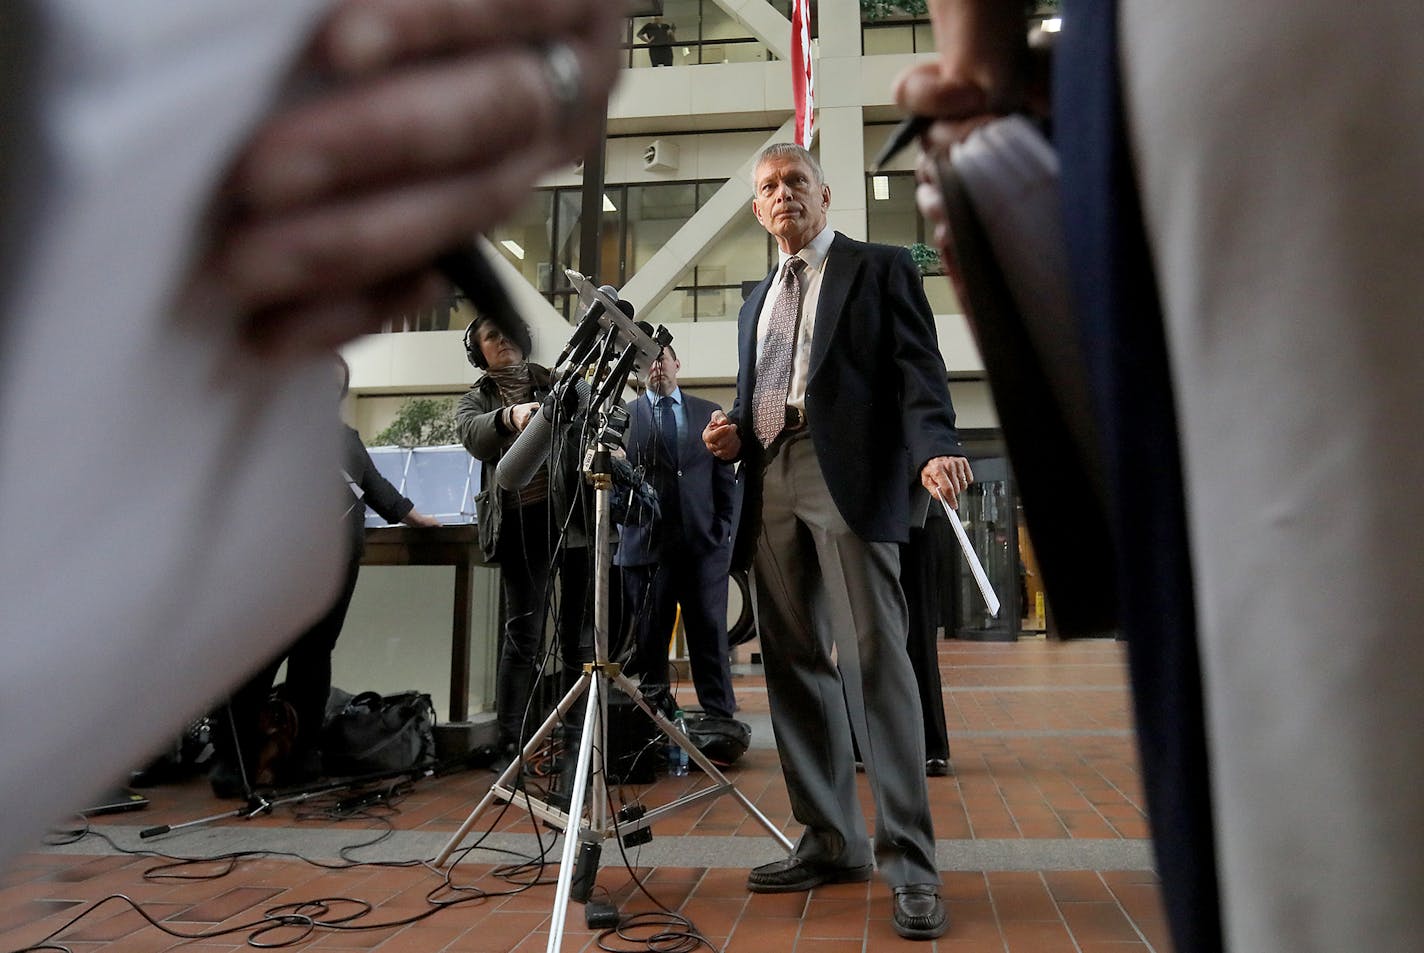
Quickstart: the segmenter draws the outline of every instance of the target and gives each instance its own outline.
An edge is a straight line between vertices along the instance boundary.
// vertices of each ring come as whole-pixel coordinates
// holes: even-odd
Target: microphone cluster
[[[632,371],[645,372],[673,337],[665,327],[654,328],[645,321],[634,321],[635,310],[631,303],[619,299],[617,289],[607,285],[596,288],[583,276],[571,270],[566,273],[583,300],[592,300],[570,339],[553,366],[556,384],[497,466],[495,480],[501,490],[514,491],[528,484],[549,456],[558,425],[610,404]],[[603,446],[618,446],[628,415],[614,407],[602,416],[595,432]],[[619,474],[615,463],[615,477],[631,486],[630,499],[642,513],[656,512],[656,499],[648,500],[629,471]]]
[[[540,407],[532,414],[526,426],[498,463],[495,475],[497,485],[503,490],[512,491],[520,489],[529,483],[548,457],[552,445],[556,420],[569,420],[587,409],[591,401],[592,389],[586,380],[577,378],[570,392],[573,396],[572,407],[564,393],[557,389],[546,396]]]

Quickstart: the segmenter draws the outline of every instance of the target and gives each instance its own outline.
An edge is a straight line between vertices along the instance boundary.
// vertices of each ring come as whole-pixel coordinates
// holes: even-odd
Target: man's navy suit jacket
[[[635,467],[642,467],[662,502],[671,494],[677,494],[683,529],[679,546],[684,555],[699,557],[721,550],[721,558],[730,559],[731,532],[740,490],[731,464],[717,460],[704,445],[701,436],[713,412],[721,409],[717,403],[682,392],[686,429],[680,438],[678,452],[679,479],[670,480],[656,457],[660,440],[652,406],[645,395],[632,402],[626,443],[629,460]],[[662,559],[662,527],[657,523],[650,525],[622,526],[615,564],[622,566],[646,565]]]
[[[962,455],[943,360],[938,348],[932,315],[918,269],[905,248],[858,242],[836,232],[828,254],[815,317],[806,402],[810,438],[833,500],[852,531],[867,541],[905,542],[908,532],[909,497],[907,481],[932,457]],[[760,516],[761,449],[751,427],[752,394],[756,379],[757,321],[776,272],[771,273],[753,290],[738,315],[739,364],[736,401],[729,416],[739,427],[747,486],[734,561],[738,566],[748,564]]]

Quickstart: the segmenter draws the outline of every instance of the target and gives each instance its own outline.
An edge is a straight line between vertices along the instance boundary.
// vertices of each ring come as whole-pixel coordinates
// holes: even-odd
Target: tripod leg
[[[526,760],[536,752],[584,692],[589,689],[592,677],[586,673],[572,687],[531,738],[514,761],[501,773],[489,790],[435,858],[433,863],[437,867],[443,866],[473,828],[481,815],[499,795],[501,788],[506,788],[522,770]]]
[[[565,840],[562,852],[554,906],[551,918],[548,953],[557,953],[561,945],[574,872],[576,854],[580,840],[578,835],[583,826],[577,822],[588,788],[590,768],[595,747],[594,732],[596,720],[601,707],[600,701],[606,689],[603,676],[594,677],[586,675],[590,679],[588,702],[585,706],[583,728],[584,743],[580,746],[573,786],[570,796],[570,826],[564,831]],[[590,816],[595,811],[590,806]]]
[[[636,685],[620,673],[615,679],[617,685],[646,713],[665,736],[684,750],[692,761],[696,763],[716,786],[730,792],[749,815],[755,820],[790,853],[794,853],[794,845],[752,802],[741,793],[731,781],[671,722],[658,709],[647,702]]]

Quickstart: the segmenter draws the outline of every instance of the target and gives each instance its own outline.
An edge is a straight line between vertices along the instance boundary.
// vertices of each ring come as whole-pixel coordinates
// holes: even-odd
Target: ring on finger
[[[582,68],[577,54],[569,45],[560,41],[552,41],[540,47],[542,66],[556,105],[557,117],[561,123],[567,123],[576,118],[583,99],[583,83]]]

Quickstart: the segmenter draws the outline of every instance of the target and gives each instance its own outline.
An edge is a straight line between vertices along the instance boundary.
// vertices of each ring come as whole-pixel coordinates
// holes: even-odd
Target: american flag
[[[796,117],[795,142],[806,148],[810,147],[814,134],[814,78],[811,51],[810,0],[793,0],[791,12],[792,35],[791,44],[792,83]]]

